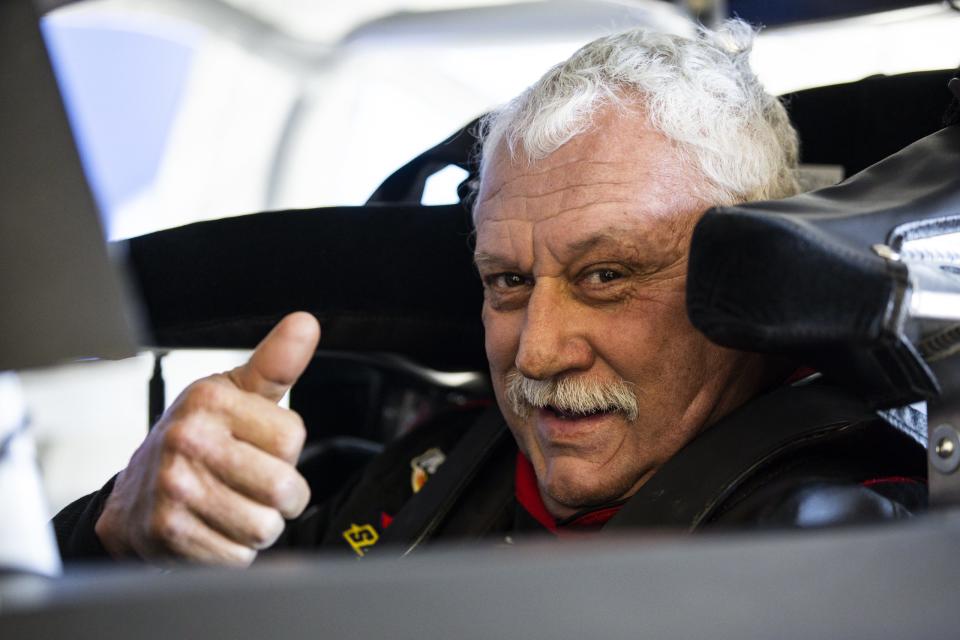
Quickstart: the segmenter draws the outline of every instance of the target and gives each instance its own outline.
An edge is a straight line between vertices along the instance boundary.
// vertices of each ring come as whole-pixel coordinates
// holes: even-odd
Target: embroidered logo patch
[[[349,528],[342,533],[343,537],[358,556],[363,557],[369,548],[376,544],[379,538],[379,534],[373,526],[369,524],[360,525],[352,524]]]
[[[446,458],[444,453],[438,448],[431,448],[410,461],[412,471],[411,480],[411,486],[414,493],[418,493],[423,487],[431,475],[435,474],[438,468],[444,463]]]

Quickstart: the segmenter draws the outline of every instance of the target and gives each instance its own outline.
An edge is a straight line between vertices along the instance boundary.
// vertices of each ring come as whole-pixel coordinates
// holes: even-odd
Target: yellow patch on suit
[[[377,530],[371,524],[358,525],[352,523],[350,527],[342,533],[343,537],[359,557],[363,557],[369,548],[376,544],[379,538]]]

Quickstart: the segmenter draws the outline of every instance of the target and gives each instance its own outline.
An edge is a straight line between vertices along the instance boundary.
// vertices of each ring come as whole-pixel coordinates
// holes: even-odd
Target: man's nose
[[[552,280],[547,282],[538,281],[534,287],[527,304],[525,321],[521,331],[515,364],[520,373],[529,378],[541,380],[570,372],[587,370],[592,366],[594,358],[593,350],[581,329],[582,319],[579,315],[576,302],[565,295],[560,282]]]

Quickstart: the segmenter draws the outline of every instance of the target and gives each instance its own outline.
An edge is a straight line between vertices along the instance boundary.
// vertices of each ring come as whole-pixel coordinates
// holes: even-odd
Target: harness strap
[[[506,425],[497,407],[493,405],[481,415],[474,426],[468,431],[454,448],[445,462],[420,492],[414,495],[397,514],[381,538],[378,548],[393,546],[401,549],[401,556],[406,556],[431,536],[442,522],[508,432]]]

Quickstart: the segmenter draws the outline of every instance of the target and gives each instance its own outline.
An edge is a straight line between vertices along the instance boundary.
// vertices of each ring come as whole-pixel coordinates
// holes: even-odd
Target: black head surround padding
[[[937,382],[899,328],[897,305],[908,279],[904,265],[881,258],[872,249],[873,244],[888,244],[898,249],[897,227],[909,223],[925,223],[945,231],[960,228],[960,127],[948,127],[913,144],[838,185],[786,199],[710,210],[696,227],[692,241],[687,291],[688,313],[693,324],[716,343],[743,350],[788,355],[814,365],[877,406],[895,406],[937,394]]]

